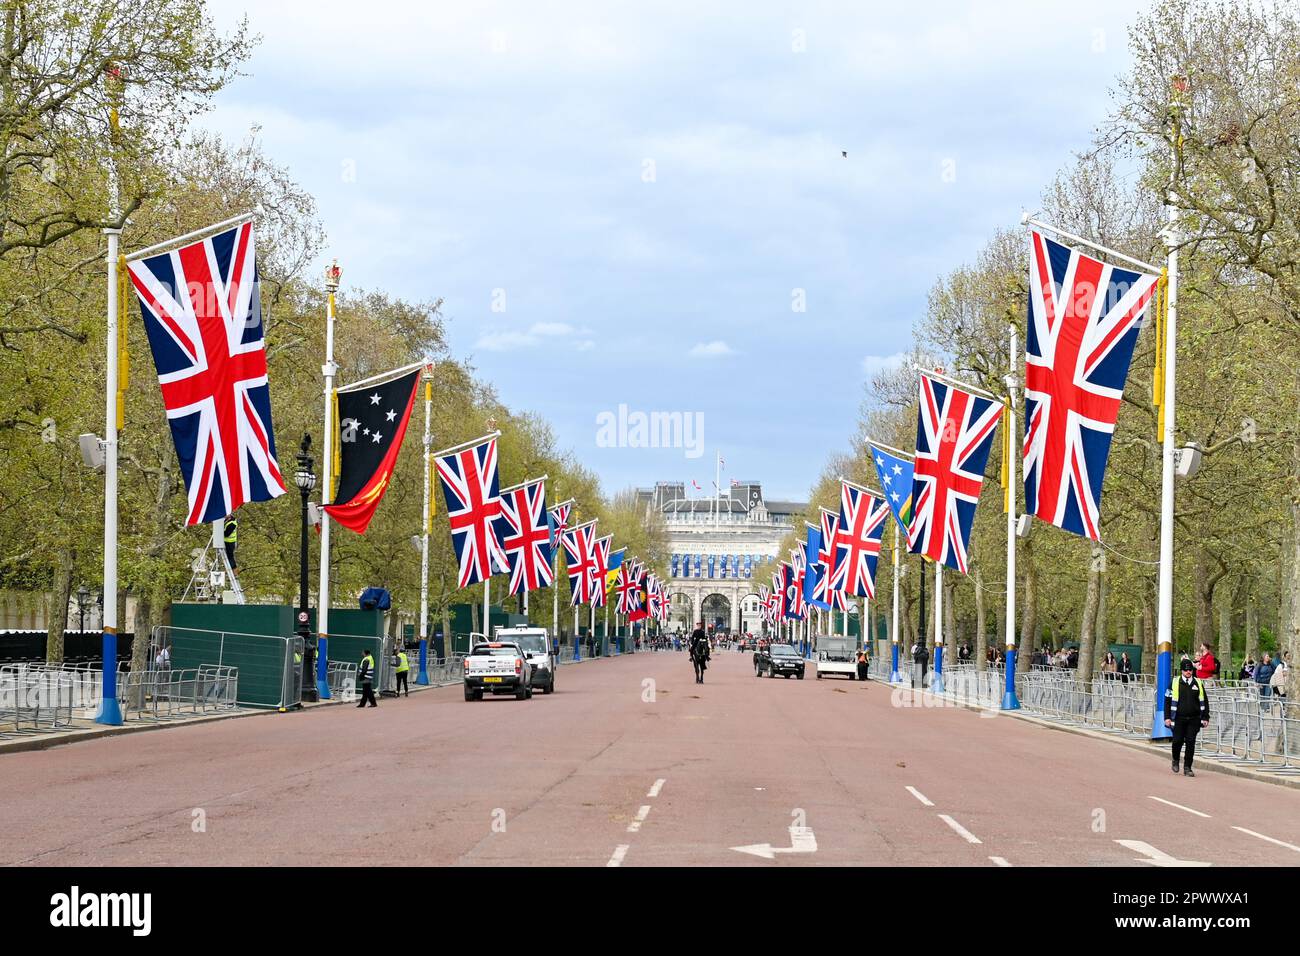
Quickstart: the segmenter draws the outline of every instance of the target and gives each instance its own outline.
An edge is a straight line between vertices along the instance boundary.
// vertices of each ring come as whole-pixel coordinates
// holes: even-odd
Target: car
[[[805,662],[792,645],[779,643],[774,643],[759,651],[755,665],[755,677],[767,676],[772,679],[779,674],[786,677],[794,676],[801,680],[805,677]]]
[[[547,630],[539,627],[516,626],[514,627],[497,627],[494,632],[494,640],[500,642],[510,642],[518,644],[525,653],[528,662],[532,669],[530,685],[533,689],[540,689],[545,696],[555,691],[556,660],[551,651],[551,643]]]
[[[513,693],[517,701],[532,698],[531,668],[524,650],[518,643],[493,641],[476,644],[469,655],[464,659],[464,693],[466,701],[481,700],[485,691],[494,695],[509,692]]]

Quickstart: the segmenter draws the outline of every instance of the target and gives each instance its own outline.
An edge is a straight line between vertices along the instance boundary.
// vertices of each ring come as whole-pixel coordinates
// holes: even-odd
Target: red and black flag
[[[394,376],[380,381],[373,379],[336,391],[335,469],[333,502],[323,509],[334,520],[358,533],[365,533],[379,503],[387,490],[413,407],[423,364],[389,373]]]

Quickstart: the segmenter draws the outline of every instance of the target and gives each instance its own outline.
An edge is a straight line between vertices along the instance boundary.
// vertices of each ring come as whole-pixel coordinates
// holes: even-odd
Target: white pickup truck
[[[857,679],[856,655],[857,644],[854,638],[822,634],[815,637],[815,649],[817,678],[821,679],[825,675],[845,675],[851,680]]]
[[[517,643],[494,641],[476,644],[469,655],[464,659],[464,692],[466,701],[481,700],[485,691],[495,694],[512,692],[517,700],[529,699],[532,695],[531,679],[533,675],[524,650]]]
[[[532,689],[540,689],[543,694],[550,694],[554,692],[557,661],[552,653],[549,635],[546,629],[538,627],[522,626],[499,627],[494,630],[494,641],[518,644],[523,651],[532,670],[531,685]]]

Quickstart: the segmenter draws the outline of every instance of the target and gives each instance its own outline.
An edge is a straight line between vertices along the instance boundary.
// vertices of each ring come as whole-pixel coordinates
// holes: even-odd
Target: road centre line
[[[1009,868],[1012,866],[1005,858],[998,856],[990,856],[989,859],[996,865],[1000,867]]]
[[[647,798],[653,798],[657,797],[666,781],[662,778],[656,780],[653,785],[647,793]]]
[[[625,856],[629,848],[628,844],[623,844],[616,847],[612,856],[605,866],[610,867],[620,867]]]
[[[914,787],[909,785],[905,789],[911,793],[915,797],[923,804],[929,807],[933,807],[934,803],[932,802]]]
[[[939,814],[938,816],[959,835],[972,844],[981,844],[982,841],[947,814]]]
[[[641,805],[635,818],[627,828],[627,832],[632,833],[639,832],[641,825],[649,815],[651,809],[650,805]]]
[[[1300,852],[1300,847],[1265,835],[1249,829],[1233,825],[1233,829],[1255,837],[1295,851]]]
[[[1191,808],[1153,795],[1149,795],[1149,799],[1183,810],[1203,818],[1211,818],[1211,815]]]

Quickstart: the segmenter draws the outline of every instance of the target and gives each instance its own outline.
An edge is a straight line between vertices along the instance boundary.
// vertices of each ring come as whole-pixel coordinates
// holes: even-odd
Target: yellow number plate
[[[503,679],[500,677],[485,677],[484,680],[485,683],[500,683]]]

